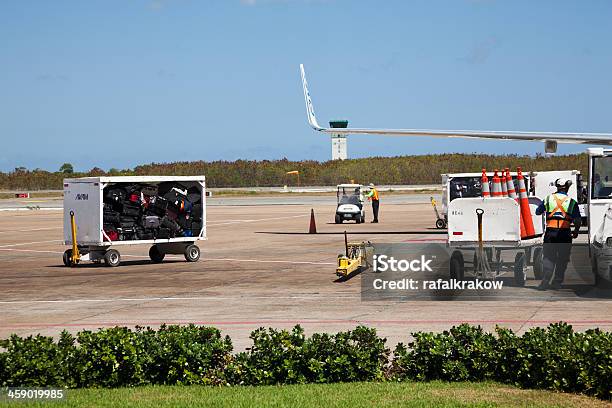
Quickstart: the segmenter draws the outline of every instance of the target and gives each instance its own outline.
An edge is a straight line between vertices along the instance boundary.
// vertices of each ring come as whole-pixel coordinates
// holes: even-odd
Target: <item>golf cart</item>
[[[335,218],[335,223],[339,224],[346,220],[354,220],[357,224],[365,222],[364,198],[363,191],[363,186],[359,184],[341,184],[337,186],[337,206]]]

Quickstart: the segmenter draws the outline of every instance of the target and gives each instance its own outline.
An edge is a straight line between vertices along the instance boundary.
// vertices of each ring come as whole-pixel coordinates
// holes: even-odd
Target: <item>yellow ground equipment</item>
[[[346,230],[344,235],[345,241],[345,254],[338,255],[336,273],[337,276],[342,277],[346,277],[355,272],[367,269],[370,265],[370,260],[373,254],[373,245],[369,242],[348,242]]]
[[[441,216],[438,210],[436,201],[433,197],[429,197],[436,216],[436,224],[435,224],[437,229],[443,229],[447,227],[447,222],[445,218]]]
[[[72,243],[72,249],[68,250],[64,253],[63,259],[65,266],[74,266],[78,264],[80,260],[80,255],[77,243],[77,228],[75,219],[75,215],[74,211],[70,211],[70,215]]]

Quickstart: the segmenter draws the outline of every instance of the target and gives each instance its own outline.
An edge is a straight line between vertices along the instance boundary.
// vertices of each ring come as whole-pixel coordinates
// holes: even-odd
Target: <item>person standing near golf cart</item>
[[[378,223],[379,201],[379,194],[373,183],[370,183],[369,186],[370,189],[367,195],[369,201],[370,199],[372,203],[373,216],[373,220],[372,223]]]

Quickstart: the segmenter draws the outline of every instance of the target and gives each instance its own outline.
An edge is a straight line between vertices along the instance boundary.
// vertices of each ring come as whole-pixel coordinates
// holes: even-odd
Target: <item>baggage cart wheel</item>
[[[533,268],[534,276],[536,280],[541,280],[543,276],[543,253],[542,248],[535,248],[533,254]]]
[[[106,266],[112,267],[116,267],[120,265],[121,259],[120,254],[117,250],[111,249],[105,253],[104,258],[104,259]]]
[[[516,254],[514,266],[514,278],[516,286],[523,287],[525,284],[526,276],[525,261],[525,257],[523,251]]]
[[[338,224],[342,223],[342,217],[338,214],[336,214],[335,217],[335,223]]]
[[[361,216],[357,216],[355,219],[356,224],[360,224],[362,222],[361,220]]]
[[[65,266],[72,266],[72,249],[67,249],[63,254],[63,262]]]
[[[366,222],[365,218],[365,214],[361,216],[361,222],[364,223]]]
[[[450,278],[453,279],[460,280],[460,281],[464,280],[464,261],[463,256],[460,251],[455,251],[452,255],[450,261]]]
[[[443,219],[437,219],[435,224],[437,229],[444,229],[445,227],[445,223]]]
[[[186,246],[184,254],[185,258],[188,262],[196,262],[199,260],[200,256],[200,251],[199,247],[193,244]]]
[[[161,251],[157,245],[153,245],[150,249],[149,252],[149,256],[152,262],[155,263],[161,263],[165,257],[165,253],[161,252]]]

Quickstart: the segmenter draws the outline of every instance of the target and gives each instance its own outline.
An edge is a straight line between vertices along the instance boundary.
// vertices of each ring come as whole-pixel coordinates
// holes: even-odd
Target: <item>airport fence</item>
[[[300,326],[295,326],[291,331],[261,328],[251,333],[253,344],[246,352],[232,354],[232,340],[213,327],[162,325],[159,329],[118,327],[79,332],[76,337],[64,331],[57,339],[42,335],[23,337],[16,335],[0,341],[0,386],[61,387],[120,387],[152,384],[177,385],[270,385],[367,381],[496,381],[523,387],[587,394],[608,400],[612,399],[612,334],[598,329],[576,332],[569,324],[557,323],[544,328],[532,328],[520,336],[508,329],[497,327],[495,333],[486,332],[482,328],[463,324],[441,333],[421,332],[411,334],[414,339],[406,345],[399,343],[391,354],[385,339],[378,336],[375,329],[360,326],[352,330],[332,334],[316,333],[308,338]]]
[[[335,185],[353,180],[358,183],[366,184],[371,182],[382,185],[440,184],[440,173],[479,172],[484,167],[490,170],[521,166],[527,171],[538,171],[568,169],[580,170],[585,175],[587,171],[586,154],[551,156],[488,155],[480,154],[437,154],[430,155],[386,157],[378,157],[320,162],[316,161],[263,160],[259,161],[238,160],[234,161],[152,163],[125,170],[112,169],[105,171],[96,167],[87,172],[66,173],[45,171],[40,169],[30,170],[21,167],[7,173],[0,172],[0,190],[61,190],[63,177],[101,176],[158,175],[173,176],[206,175],[208,187],[270,187],[297,184],[297,177],[285,173],[299,170],[301,186]]]

